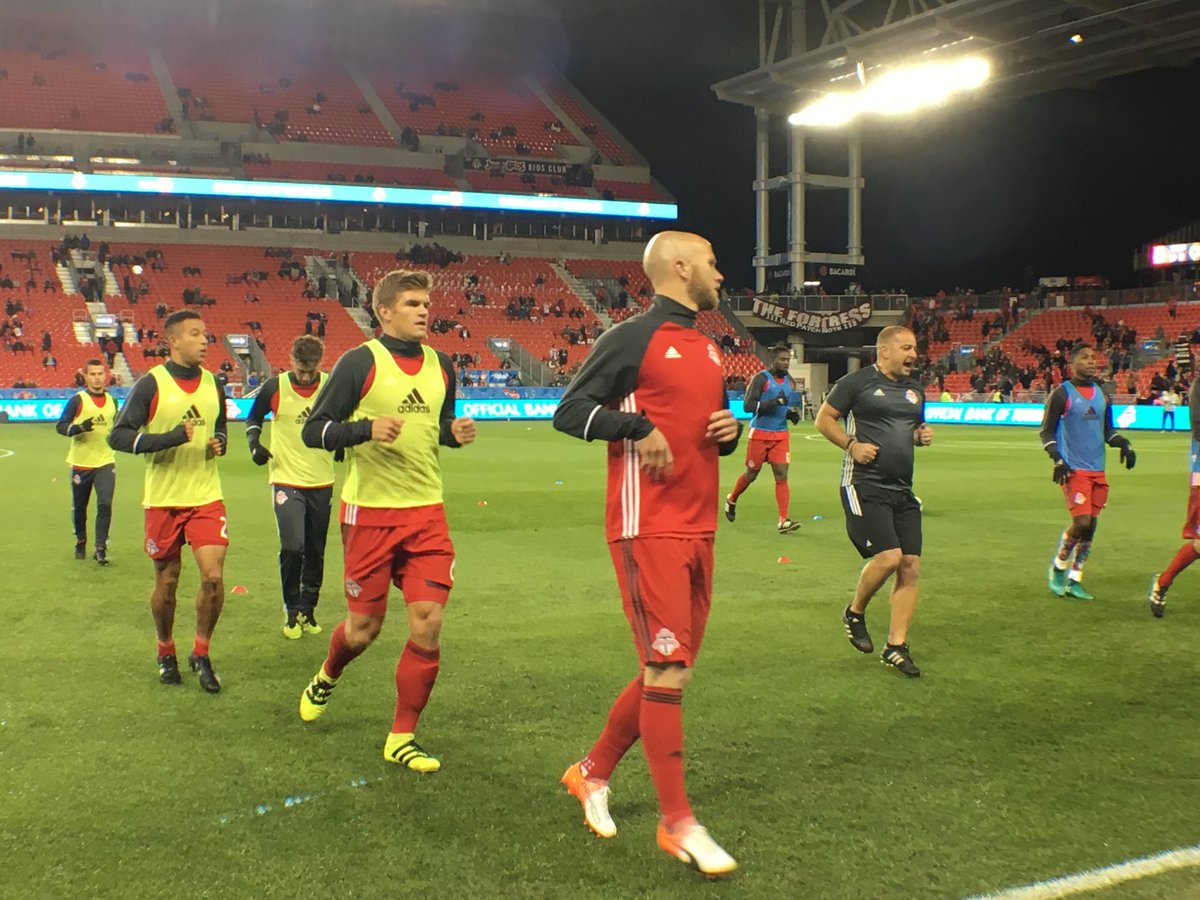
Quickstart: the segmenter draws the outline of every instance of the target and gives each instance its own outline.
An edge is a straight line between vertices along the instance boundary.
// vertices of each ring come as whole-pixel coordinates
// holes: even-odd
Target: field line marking
[[[0,458],[7,458],[15,455],[15,451],[0,448]]]
[[[1200,866],[1200,844],[1163,852],[1044,881],[1039,881],[1028,885],[975,896],[968,900],[1049,900],[1112,887],[1120,884],[1177,870]]]
[[[261,817],[271,813],[288,810],[306,804],[310,804],[317,800],[335,793],[363,788],[371,784],[382,780],[382,776],[374,778],[358,777],[325,790],[308,793],[301,793],[263,802],[218,816],[218,824],[225,825],[237,820]]]

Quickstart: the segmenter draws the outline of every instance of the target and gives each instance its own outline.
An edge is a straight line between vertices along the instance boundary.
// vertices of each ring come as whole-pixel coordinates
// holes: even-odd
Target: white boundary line
[[[15,455],[15,451],[4,449],[0,449],[0,458],[7,458]]]
[[[972,897],[968,900],[1049,900],[1112,887],[1127,882],[1163,874],[1172,871],[1200,866],[1200,844],[1134,859],[1049,880]]]

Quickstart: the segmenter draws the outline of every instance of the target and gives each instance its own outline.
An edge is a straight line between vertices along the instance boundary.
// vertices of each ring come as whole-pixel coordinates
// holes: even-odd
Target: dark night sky
[[[927,291],[959,285],[983,289],[1020,284],[1028,266],[1038,275],[1106,274],[1115,284],[1133,283],[1132,258],[1137,245],[1200,217],[1200,125],[1194,112],[1200,95],[1200,65],[1186,70],[1155,70],[1109,80],[1090,90],[1041,95],[1002,105],[983,102],[917,119],[870,124],[864,131],[864,236],[868,287]],[[754,126],[750,109],[717,101],[710,84],[754,68],[757,61],[757,4],[747,0],[612,0],[588,3],[558,0],[567,43],[565,65],[568,76],[649,160],[653,173],[680,201],[682,227],[710,236],[731,285],[752,284]],[[845,233],[839,217],[809,203],[809,249],[829,249]],[[772,250],[784,249],[782,228],[773,234]]]

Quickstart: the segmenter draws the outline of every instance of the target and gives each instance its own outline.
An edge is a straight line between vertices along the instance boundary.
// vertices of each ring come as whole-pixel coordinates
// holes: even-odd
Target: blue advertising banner
[[[456,402],[456,414],[480,420],[548,420],[552,418],[563,393],[562,388],[491,389],[462,389]],[[16,393],[28,394],[33,392],[0,391],[0,413],[6,413],[10,422],[53,422],[59,418],[67,400],[74,394],[74,390],[51,391],[39,389],[37,397],[12,397]],[[253,403],[253,398],[226,398],[226,414],[230,421],[241,421],[245,419]],[[742,394],[732,393],[727,396],[731,407],[739,420],[751,418],[742,410]]]
[[[926,421],[932,424],[955,424],[1017,426],[1040,426],[1044,408],[1041,404],[965,403],[928,402],[925,408]],[[1163,407],[1152,405],[1113,405],[1114,425],[1120,430],[1162,430],[1164,418]],[[1188,408],[1184,405],[1176,408],[1172,431],[1190,431],[1190,418]]]

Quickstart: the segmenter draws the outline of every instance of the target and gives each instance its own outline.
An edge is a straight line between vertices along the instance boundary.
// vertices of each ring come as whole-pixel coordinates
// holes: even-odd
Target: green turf
[[[1200,842],[1193,802],[1200,784],[1194,701],[1200,677],[1200,568],[1180,577],[1164,621],[1152,620],[1143,599],[1149,579],[1176,551],[1186,496],[1187,438],[1137,434],[1138,470],[1111,470],[1112,494],[1088,569],[1092,605],[1051,598],[1044,569],[1067,514],[1033,430],[939,428],[937,445],[919,453],[917,491],[926,505],[922,599],[910,644],[927,676],[910,682],[848,646],[839,619],[861,562],[845,538],[836,490],[840,454],[804,429],[793,436],[793,514],[806,522],[800,534],[777,536],[770,483],[754,484],[718,537],[714,611],[704,652],[686,702],[689,786],[697,813],[742,865],[730,882],[709,886],[653,847],[656,806],[641,752],[631,753],[613,781],[617,839],[592,839],[557,779],[594,739],[609,704],[636,666],[602,535],[603,448],[555,435],[547,424],[482,424],[475,447],[444,454],[448,513],[458,549],[457,581],[444,634],[443,669],[420,735],[446,766],[437,776],[418,777],[382,761],[404,620],[394,616],[377,645],[351,667],[321,723],[305,727],[296,716],[298,694],[325,654],[326,638],[282,639],[276,573],[276,537],[264,473],[245,458],[239,425],[223,469],[232,540],[226,581],[249,592],[230,596],[211,651],[226,684],[222,695],[157,685],[148,597],[152,568],[141,551],[141,461],[120,459],[111,568],[72,561],[65,442],[48,426],[0,425],[2,504],[3,591],[0,595],[0,895],[27,897],[694,897],[961,897]],[[1200,892],[1200,874],[1184,872],[1106,892],[1107,897],[1177,897]],[[340,617],[340,538],[331,534],[324,623]],[[182,655],[191,629],[190,602],[182,600],[177,631]],[[877,645],[885,635],[885,598],[868,616]],[[726,489],[740,467],[740,456],[722,461]],[[193,596],[195,571],[186,567],[180,598]],[[318,795],[288,809],[290,795]]]

